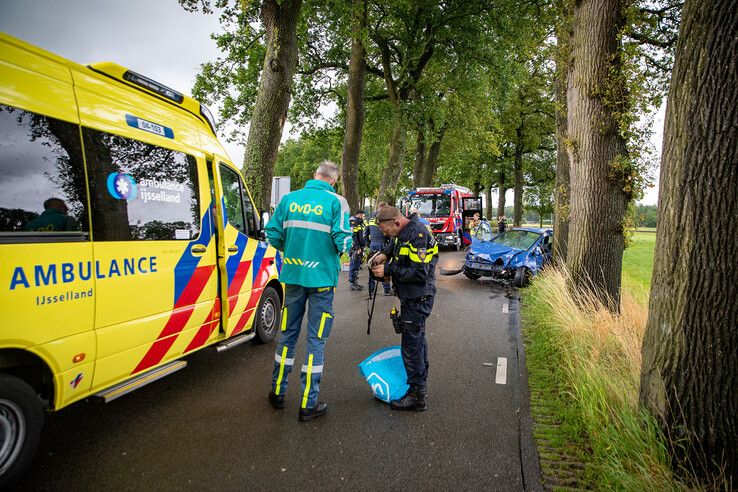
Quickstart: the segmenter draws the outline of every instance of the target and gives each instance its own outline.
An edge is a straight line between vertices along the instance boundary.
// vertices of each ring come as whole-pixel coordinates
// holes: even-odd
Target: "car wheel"
[[[44,418],[41,400],[31,386],[17,377],[6,375],[0,375],[0,489],[10,487],[25,473],[32,463],[38,448]]]
[[[521,288],[525,287],[528,285],[530,278],[530,274],[528,270],[524,267],[520,267],[515,270],[514,284],[516,287]]]
[[[474,280],[481,278],[481,276],[471,272],[469,270],[465,269],[464,268],[463,274],[468,278]]]
[[[273,341],[276,337],[279,326],[281,314],[281,303],[278,295],[275,289],[271,287],[266,287],[263,293],[256,312],[255,329],[256,336],[254,342],[261,344]]]

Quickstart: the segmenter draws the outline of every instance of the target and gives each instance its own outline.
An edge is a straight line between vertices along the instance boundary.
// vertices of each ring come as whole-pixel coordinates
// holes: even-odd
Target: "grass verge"
[[[623,289],[621,315],[611,315],[596,299],[587,297],[576,300],[567,292],[565,272],[551,268],[539,276],[525,293],[523,303],[523,328],[532,401],[531,405],[536,426],[534,433],[541,459],[543,473],[549,487],[593,488],[600,490],[676,490],[684,487],[670,472],[666,445],[654,422],[637,404],[641,363],[640,350],[647,317],[647,284],[641,267],[644,260],[638,255],[638,259],[625,260],[637,267],[631,278],[623,281],[645,290],[634,295],[627,287]],[[556,467],[557,457],[563,462],[571,461],[580,466],[572,478],[571,471],[561,474]]]

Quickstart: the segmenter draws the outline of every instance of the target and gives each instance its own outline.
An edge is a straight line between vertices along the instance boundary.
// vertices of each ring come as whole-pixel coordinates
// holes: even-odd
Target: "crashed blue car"
[[[512,228],[501,234],[496,234],[488,222],[483,219],[478,228],[466,257],[463,272],[469,279],[478,279],[482,277],[490,277],[520,287],[526,286],[531,277],[537,274],[551,259],[553,229],[525,228]]]

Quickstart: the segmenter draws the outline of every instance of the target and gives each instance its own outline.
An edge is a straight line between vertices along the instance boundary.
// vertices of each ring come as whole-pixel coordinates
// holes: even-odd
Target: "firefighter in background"
[[[366,241],[365,242],[369,248],[369,258],[377,252],[382,251],[390,240],[390,238],[384,235],[377,224],[376,216],[381,209],[389,205],[385,202],[379,202],[377,209],[371,216],[367,224],[365,236]],[[384,292],[384,296],[391,296],[392,294],[390,284],[389,282],[383,282]],[[368,284],[369,286],[369,294],[372,295],[376,286],[376,281],[370,276]]]
[[[469,228],[471,237],[475,236],[481,222],[480,214],[478,213],[474,213],[473,218],[469,220],[468,227]]]
[[[401,353],[407,375],[408,391],[402,398],[390,402],[391,409],[422,411],[427,410],[426,401],[427,378],[429,365],[427,341],[425,335],[425,323],[432,310],[436,291],[435,282],[435,267],[438,260],[438,245],[433,235],[429,233],[425,226],[417,220],[417,215],[407,219],[394,207],[383,207],[376,216],[377,224],[385,235],[395,238],[372,263],[372,272],[378,277],[391,277],[394,288],[401,305],[397,330],[401,332]]]
[[[301,373],[302,395],[298,419],[305,422],[326,414],[328,404],[317,401],[324,362],[324,346],[330,334],[333,322],[333,299],[340,269],[340,256],[351,251],[352,239],[349,222],[350,211],[346,200],[335,192],[333,187],[338,179],[338,167],[330,161],[324,161],[315,172],[314,179],[308,181],[303,189],[289,193],[282,198],[265,230],[268,241],[276,249],[283,252],[283,262],[279,278],[285,285],[285,297],[281,323],[282,336],[276,348],[271,391],[268,398],[273,408],[284,408],[288,377],[295,361],[294,353],[307,303],[307,351]]]
[[[363,210],[357,210],[355,214],[350,218],[350,224],[353,235],[353,246],[350,255],[349,277],[350,287],[350,291],[360,291],[364,289],[358,282],[358,272],[364,258],[365,240],[365,232],[366,226],[364,220],[365,215]]]

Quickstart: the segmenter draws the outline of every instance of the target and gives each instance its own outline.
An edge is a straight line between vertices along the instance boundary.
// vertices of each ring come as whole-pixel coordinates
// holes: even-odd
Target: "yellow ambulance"
[[[107,402],[186,366],[185,355],[211,345],[221,351],[250,340],[272,342],[279,328],[283,291],[278,279],[282,258],[264,241],[263,228],[267,215],[260,217],[243,181],[216,138],[212,116],[204,105],[158,82],[110,62],[82,66],[0,33],[0,312],[0,487],[17,479],[30,464],[37,448],[45,410],[57,410],[92,395]]]

